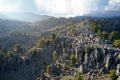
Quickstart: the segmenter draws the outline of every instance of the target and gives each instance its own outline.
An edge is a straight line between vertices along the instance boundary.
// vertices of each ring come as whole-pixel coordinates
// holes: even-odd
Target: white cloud
[[[106,5],[105,10],[110,11],[108,10],[116,11],[120,10],[120,0],[109,0],[109,2],[107,6]]]
[[[36,11],[36,5],[35,0],[0,0],[0,12],[29,12]]]
[[[93,14],[91,13],[96,13],[96,12],[101,14],[107,11],[120,11],[120,0],[36,0],[37,5],[38,3],[38,9],[39,7],[45,10],[47,15],[60,16],[68,17],[75,16],[85,15],[90,13]]]
[[[120,11],[120,0],[0,0],[0,12],[33,12],[42,14],[46,15],[57,16],[70,17],[84,15],[91,13],[95,13],[96,12],[101,13],[105,11],[113,10]]]
[[[13,12],[14,10],[14,12],[19,10],[20,8],[19,2],[17,0],[17,2],[14,0],[13,4],[11,0],[11,3],[10,0],[6,0],[9,2],[7,2],[4,0],[0,0],[0,12]]]
[[[47,11],[45,12],[48,12],[50,14],[57,15],[61,14],[65,15],[65,14],[69,13],[69,11],[70,7],[67,5],[71,5],[66,1],[68,0],[54,0],[50,1],[46,0],[36,0],[36,1],[38,4],[38,10],[40,8],[41,10],[41,8],[45,10]]]
[[[47,10],[45,11],[49,13],[49,15],[64,16],[66,17],[75,16],[87,14],[98,10],[99,6],[98,8],[98,3],[102,2],[100,1],[102,0],[36,0],[37,5],[38,3],[38,8],[43,8],[41,9]]]

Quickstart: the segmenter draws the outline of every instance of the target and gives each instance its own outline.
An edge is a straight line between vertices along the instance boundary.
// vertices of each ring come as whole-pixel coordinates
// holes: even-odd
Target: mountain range
[[[45,15],[38,14],[30,12],[1,12],[0,15],[0,19],[14,20],[26,22],[33,22],[45,20],[51,18],[57,18],[57,17]],[[120,11],[108,11],[104,12],[94,12],[80,16],[79,15],[77,16],[67,18],[69,19],[73,18],[71,19],[75,18],[73,19],[78,18],[78,19],[81,18],[92,17],[93,19],[93,17],[97,18],[95,17],[102,18],[117,17],[119,17],[120,16],[119,12],[120,14]]]
[[[27,22],[31,22],[40,21],[46,19],[51,18],[51,16],[44,15],[34,14],[36,13],[24,12],[8,12],[4,13],[0,13],[0,17],[1,19],[14,20],[22,21]]]

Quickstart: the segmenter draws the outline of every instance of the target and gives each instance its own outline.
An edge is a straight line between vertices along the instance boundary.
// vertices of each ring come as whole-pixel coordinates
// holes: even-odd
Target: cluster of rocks
[[[76,65],[76,69],[80,72],[86,74],[93,75],[95,71],[97,75],[100,75],[108,73],[112,69],[116,69],[116,73],[119,77],[120,75],[120,57],[120,48],[116,48],[111,46],[112,45],[108,43],[111,41],[107,40],[103,40],[100,38],[96,37],[96,35],[91,31],[89,22],[85,22],[87,21],[83,22],[79,22],[78,24],[69,27],[61,31],[64,31],[64,35],[59,36],[57,41],[55,49],[58,53],[63,53],[60,56],[59,60],[61,63],[61,64],[65,63],[69,66],[70,65],[69,58],[72,52],[73,53],[74,51],[75,55],[75,56],[78,61],[78,63]],[[91,50],[89,53],[86,53],[84,50],[87,45],[88,47],[88,44]],[[70,29],[71,28],[75,28],[75,31],[72,33],[73,35],[67,33]],[[90,73],[92,74],[89,74]]]
[[[116,69],[116,73],[119,77],[120,75],[120,48],[116,48],[111,46],[111,44],[108,44],[109,40],[105,40],[105,41],[99,38],[97,38],[95,34],[91,31],[89,22],[87,21],[82,21],[84,22],[79,22],[75,24],[68,27],[62,28],[55,33],[59,33],[58,32],[62,35],[57,36],[54,44],[50,44],[47,46],[42,47],[44,48],[37,48],[38,52],[38,53],[35,58],[37,59],[33,59],[33,55],[28,52],[29,53],[24,54],[24,56],[22,57],[16,55],[14,58],[11,58],[10,62],[3,63],[5,64],[1,66],[0,67],[2,71],[9,69],[7,70],[11,70],[8,68],[14,68],[12,67],[7,68],[9,67],[6,66],[11,64],[16,68],[18,68],[19,65],[22,65],[27,66],[27,63],[35,63],[35,66],[31,66],[31,71],[29,72],[33,75],[35,74],[37,70],[37,69],[34,67],[39,65],[38,64],[45,67],[47,65],[42,65],[42,63],[47,62],[51,64],[52,69],[50,73],[51,75],[62,74],[63,74],[60,69],[61,69],[64,63],[66,63],[67,66],[70,66],[70,57],[72,53],[75,53],[75,57],[78,62],[76,63],[75,70],[74,72],[71,71],[73,75],[76,70],[84,74],[87,74],[88,78],[88,80],[90,80],[99,75],[109,73],[110,70],[112,69]],[[58,60],[58,64],[53,64],[52,61],[53,61],[52,56],[54,49],[58,54],[59,58]],[[41,72],[40,78],[37,79],[39,80],[50,80],[44,74],[44,68]],[[85,52],[85,47],[88,46],[88,44],[90,48],[90,52],[89,53]],[[69,34],[68,33],[71,28],[74,28],[75,30],[73,33]],[[42,61],[45,60],[47,61]],[[57,72],[58,70],[58,73]]]

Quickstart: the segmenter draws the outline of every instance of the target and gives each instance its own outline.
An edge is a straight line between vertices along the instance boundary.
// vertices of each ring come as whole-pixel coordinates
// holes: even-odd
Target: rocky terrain
[[[96,33],[92,31],[91,26],[92,21],[88,19],[83,19],[83,20],[72,22],[59,26],[60,27],[57,26],[44,32],[40,34],[42,38],[33,46],[29,49],[27,50],[20,50],[23,52],[17,52],[19,53],[13,55],[9,58],[8,59],[4,58],[1,60],[0,65],[0,80],[10,80],[64,80],[63,76],[70,76],[76,77],[76,73],[79,72],[83,75],[85,80],[109,80],[109,79],[108,75],[107,78],[105,75],[109,74],[111,69],[115,69],[116,73],[117,76],[120,77],[120,47],[115,47],[109,39],[104,39],[100,37],[98,37]],[[57,53],[57,57],[53,57],[53,53]],[[48,65],[50,66],[50,70],[48,71]],[[117,29],[119,34],[120,34],[120,30]],[[65,70],[63,70],[63,66],[65,66]],[[107,28],[108,34],[110,34],[110,33]],[[68,77],[68,79],[66,80],[72,80]],[[115,29],[118,27],[117,25]]]
[[[119,72],[120,66],[120,49],[119,47],[117,48],[111,45],[109,41],[110,40],[104,40],[100,38],[98,38],[92,30],[91,31],[90,24],[91,22],[88,20],[82,20],[84,21],[80,21],[74,24],[69,26],[68,24],[66,27],[66,25],[55,31],[55,33],[60,34],[58,38],[57,36],[57,41],[56,45],[57,45],[54,50],[59,54],[58,62],[51,64],[51,66],[53,70],[51,70],[51,74],[54,76],[55,76],[55,72],[57,69],[55,71],[55,67],[59,69],[60,69],[60,66],[62,67],[65,63],[67,67],[70,67],[70,56],[73,54],[75,54],[75,58],[77,61],[76,60],[75,65],[72,71],[70,71],[73,76],[76,74],[76,71],[83,73],[81,74],[86,74],[86,79],[89,80],[96,80],[96,78],[99,78],[101,80],[103,79],[106,80],[110,79],[103,76],[106,74],[108,74],[111,69],[116,69],[116,73],[119,77],[120,73],[120,70]],[[63,71],[62,75],[64,73]],[[54,78],[57,79],[57,78],[58,77]],[[72,33],[71,31],[72,28]],[[89,50],[88,48],[89,46]],[[58,65],[59,67],[57,67]]]

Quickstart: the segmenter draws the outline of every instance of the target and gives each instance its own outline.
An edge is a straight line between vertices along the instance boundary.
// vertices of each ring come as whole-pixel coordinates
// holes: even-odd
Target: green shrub
[[[56,37],[56,34],[55,33],[51,33],[51,36],[50,36],[53,41]]]
[[[50,74],[51,70],[51,66],[49,64],[47,67],[47,74]]]
[[[2,64],[6,57],[6,50],[5,52],[2,48],[0,51],[0,64]]]
[[[113,80],[117,80],[117,76],[115,70],[114,69],[110,71],[110,79]]]
[[[84,49],[84,50],[86,53],[90,53],[91,49],[90,50],[90,46],[86,46]]]
[[[71,66],[75,66],[76,61],[75,56],[75,54],[73,52],[70,57],[70,60]]]
[[[109,34],[105,31],[103,31],[102,34],[102,38],[106,40],[109,38],[108,35]]]
[[[99,30],[97,33],[97,37],[101,37],[102,36],[102,32]]]
[[[66,69],[66,63],[64,63],[63,68],[64,72]]]
[[[113,45],[116,47],[120,47],[120,39],[118,40],[114,40]]]
[[[14,47],[13,51],[16,53],[22,52],[22,49],[20,45],[19,44],[15,44]]]
[[[43,38],[40,40],[39,41],[36,45],[37,47],[41,47],[48,46],[50,44],[50,40],[46,39],[47,38]]]
[[[97,33],[98,31],[102,31],[102,27],[99,25],[95,25],[97,24],[92,23],[90,27],[93,32]]]
[[[78,71],[77,76],[75,80],[83,80],[83,79],[80,72],[79,73]]]
[[[114,31],[110,33],[109,39],[110,39],[113,43],[115,39],[116,40],[120,38],[119,35],[119,33]]]
[[[58,58],[58,55],[56,51],[53,52],[53,58],[55,62]]]
[[[7,53],[7,57],[10,58],[14,55],[14,52],[12,51],[8,51]]]

